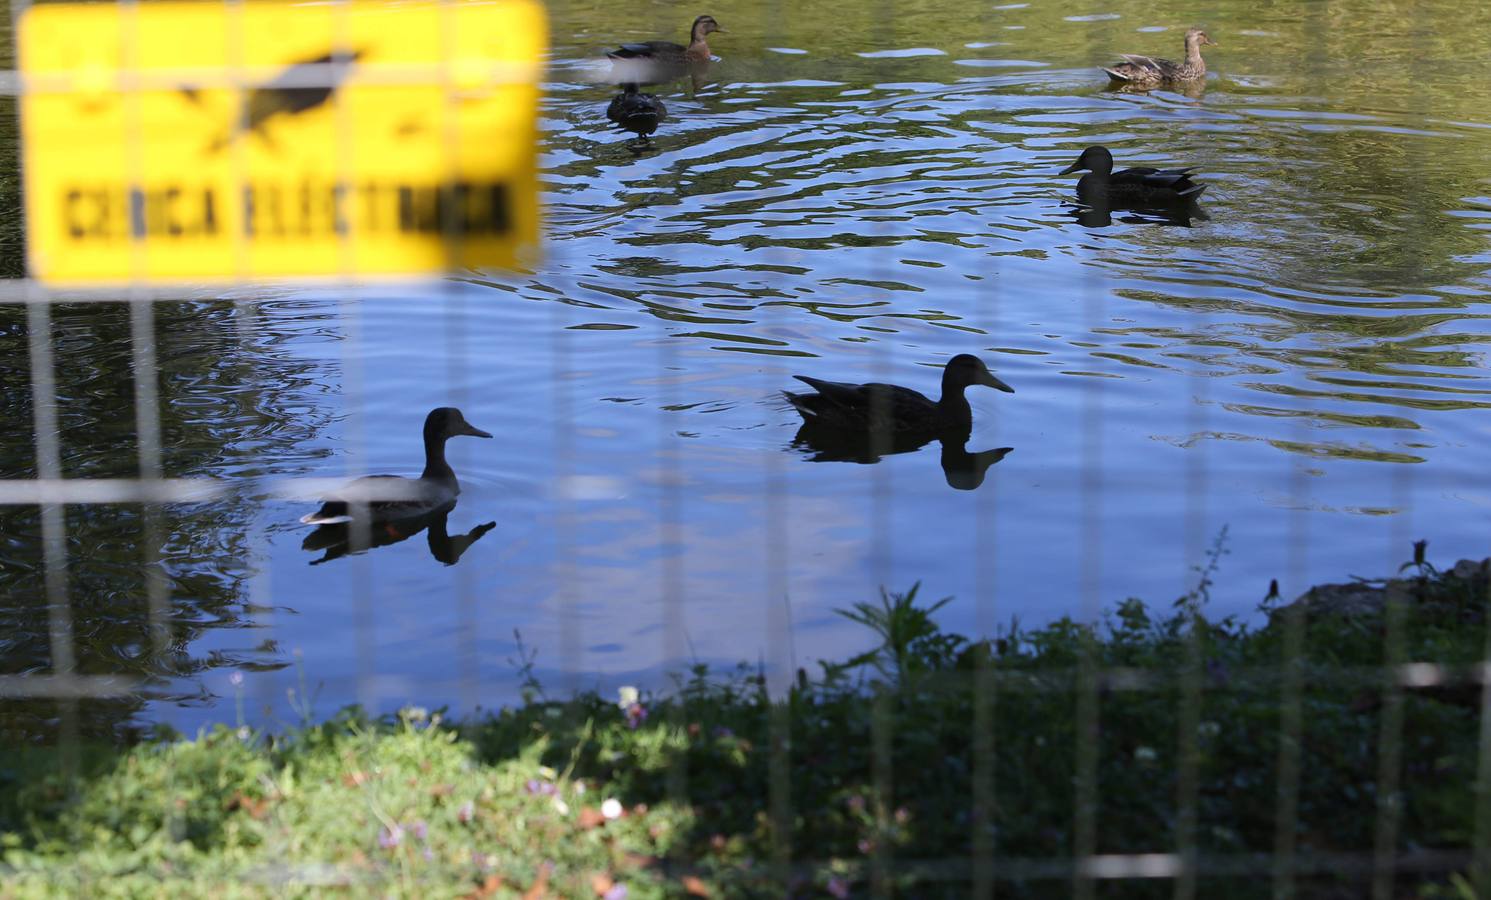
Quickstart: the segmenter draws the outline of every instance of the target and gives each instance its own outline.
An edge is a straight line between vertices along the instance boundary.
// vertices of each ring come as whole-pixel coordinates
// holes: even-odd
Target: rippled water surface
[[[435,560],[427,535],[312,567],[297,506],[251,490],[225,503],[170,507],[160,517],[174,638],[167,653],[151,649],[141,548],[148,523],[137,506],[69,508],[69,576],[82,670],[157,675],[156,700],[98,708],[99,722],[163,719],[185,725],[233,714],[230,672],[245,671],[249,713],[290,717],[285,690],[309,688],[322,712],[348,701],[492,704],[515,696],[516,628],[549,684],[661,683],[660,670],[689,661],[761,660],[779,669],[860,650],[868,637],[831,610],[919,580],[928,596],[954,595],[941,620],[962,631],[1092,613],[1131,595],[1165,605],[1196,582],[1193,568],[1226,529],[1214,611],[1250,616],[1274,577],[1288,596],[1316,582],[1387,573],[1424,537],[1437,561],[1487,554],[1491,231],[1491,12],[1453,3],[1220,4],[1208,22],[1181,4],[740,3],[712,11],[729,31],[710,42],[718,58],[703,83],[659,86],[671,117],[646,148],[609,129],[594,57],[616,42],[682,34],[698,8],[673,4],[553,4],[553,66],[545,110],[546,259],[529,275],[475,273],[421,292],[271,293],[231,302],[166,303],[156,308],[166,472],[174,476],[318,476],[419,471],[419,425],[429,407],[452,403],[497,439],[450,444],[464,490],[447,534],[475,539],[452,567]],[[970,389],[976,424],[968,447],[929,446],[870,464],[822,460],[792,444],[799,420],[778,394],[799,373],[842,381],[894,381],[935,394],[940,364],[956,352],[978,353],[1017,393]],[[128,310],[99,304],[53,311],[65,468],[68,477],[128,477],[136,472]],[[1208,184],[1202,218],[1080,217],[1070,203],[1075,178],[1056,174],[1090,143],[1108,144],[1122,164],[1194,165]],[[9,672],[45,668],[48,658],[37,511],[13,507],[3,515],[4,659]],[[1182,30],[1203,23],[1218,42],[1204,89],[1114,94],[1095,67],[1126,51],[1178,56]],[[23,310],[0,311],[6,417],[0,465],[9,478],[34,475]]]

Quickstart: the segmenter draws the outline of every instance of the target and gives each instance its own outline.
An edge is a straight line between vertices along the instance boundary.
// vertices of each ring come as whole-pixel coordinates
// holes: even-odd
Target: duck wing
[[[623,44],[616,49],[607,53],[608,58],[615,59],[644,59],[682,55],[688,50],[685,46],[672,42],[658,40]]]
[[[354,480],[328,497],[319,510],[300,518],[303,524],[328,525],[352,522],[354,510],[365,508],[373,522],[387,521],[421,514],[453,497],[439,497],[439,485],[424,480],[388,475],[372,475]]]
[[[1176,169],[1159,169],[1151,167],[1133,167],[1113,173],[1110,177],[1110,185],[1122,187],[1130,187],[1147,193],[1158,194],[1172,193],[1179,198],[1198,198],[1206,186],[1193,181],[1189,174],[1195,167],[1188,167]]]
[[[1154,57],[1130,54],[1119,54],[1124,61],[1103,69],[1114,79],[1120,81],[1150,81],[1165,78],[1168,72],[1173,70],[1177,67],[1172,61]]]
[[[831,427],[894,431],[933,428],[938,420],[938,409],[935,403],[916,391],[899,386],[879,383],[856,384],[825,381],[807,376],[793,376],[814,388],[817,394],[796,394],[784,392],[788,400],[807,420]]]

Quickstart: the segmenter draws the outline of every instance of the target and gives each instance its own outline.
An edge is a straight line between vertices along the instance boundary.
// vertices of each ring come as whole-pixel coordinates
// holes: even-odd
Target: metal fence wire
[[[1021,673],[984,666],[927,679],[920,691],[972,693],[974,739],[970,752],[972,856],[905,860],[882,844],[866,859],[866,878],[876,894],[890,894],[893,877],[993,897],[1010,882],[1048,882],[1051,894],[1096,897],[1110,881],[1158,883],[1178,898],[1206,896],[1206,878],[1257,881],[1259,896],[1294,897],[1298,879],[1319,875],[1360,874],[1377,898],[1403,896],[1395,879],[1491,869],[1491,617],[1484,659],[1471,665],[1405,656],[1405,596],[1389,597],[1381,637],[1387,666],[1306,664],[1305,614],[1296,606],[1279,618],[1285,656],[1276,662],[1209,677],[1195,629],[1177,672],[1103,666],[1092,647],[1067,670]],[[0,680],[0,738],[54,742],[62,770],[75,769],[88,705],[118,702],[135,709],[143,698],[158,698],[182,646],[180,599],[164,573],[163,554],[182,511],[222,503],[312,502],[345,480],[264,474],[202,475],[167,463],[161,407],[197,400],[161,377],[161,335],[186,307],[209,308],[248,343],[257,339],[266,303],[284,299],[284,289],[247,282],[229,290],[194,290],[138,284],[126,290],[58,290],[18,276],[0,284],[1,330],[24,334],[25,360],[6,360],[5,413],[30,412],[9,426],[35,446],[28,472],[6,471],[0,494],[12,548],[3,580],[6,661]],[[1070,696],[1077,722],[1071,853],[1055,859],[1004,855],[995,837],[1002,790],[993,761],[1010,735],[993,730],[998,705],[1031,693]],[[1206,694],[1244,692],[1277,707],[1276,841],[1269,851],[1228,855],[1202,852],[1203,793],[1198,742]],[[1375,771],[1361,775],[1377,791],[1373,845],[1321,852],[1299,840],[1311,690],[1375,690],[1382,698]],[[1406,707],[1412,692],[1433,688],[1480,689],[1479,769],[1465,778],[1465,802],[1474,804],[1476,828],[1461,847],[1401,848]],[[1151,737],[1178,747],[1174,777],[1156,785],[1156,804],[1172,804],[1175,842],[1141,853],[1101,853],[1104,796],[1097,736],[1113,698],[1148,692],[1174,698],[1176,734]],[[1114,386],[1103,378],[1080,379],[1080,471],[1073,473],[1083,514],[1071,559],[1080,572],[1079,619],[1097,623],[1113,599],[1112,573],[1102,571],[1106,503],[1113,503],[1105,456]],[[755,485],[764,502],[764,670],[778,696],[792,684],[801,638],[786,598],[794,549],[787,535],[795,512],[787,454],[767,455]],[[676,449],[677,407],[691,401],[685,374],[691,360],[675,340],[656,342],[655,419],[639,408],[631,441],[656,443],[659,492],[651,527],[656,548],[684,548],[690,460]],[[365,460],[369,362],[363,340],[369,307],[397,294],[363,291],[356,276],[331,274],[311,287],[342,339],[340,389],[350,456]],[[564,306],[555,302],[551,344],[525,351],[545,353],[555,399],[550,407],[553,473],[558,484],[583,483],[595,464],[577,444],[589,400],[574,386],[585,371]],[[547,509],[556,562],[559,671],[577,673],[586,637],[584,591],[572,574],[584,548],[582,502],[556,489]],[[69,409],[79,391],[97,391],[133,411],[130,472],[109,477],[75,477],[65,448],[105,439]],[[791,845],[792,821],[811,812],[794,804],[792,723],[782,706],[772,711],[767,813],[781,839],[774,862],[785,871],[823,872],[832,861],[806,859]],[[382,701],[375,626],[381,597],[367,556],[347,560],[345,589],[359,700],[375,710]],[[458,658],[460,704],[478,708],[493,679],[477,634],[494,610],[469,576],[459,578],[453,646],[429,648]],[[99,337],[128,347],[129,390],[58,377],[80,349],[64,344],[58,318],[93,314],[100,309]],[[1187,570],[1206,559],[1214,510],[1206,509],[1220,466],[1202,441],[1188,450],[1182,472]],[[454,278],[424,289],[446,304],[446,372],[454,406],[469,398],[470,296]],[[690,589],[681,552],[660,556],[661,657],[687,661]],[[1289,548],[1284,584],[1303,588],[1317,532],[1308,503],[1308,474],[1281,455],[1293,491],[1280,540]],[[224,577],[267,619],[275,605],[263,533],[219,548]],[[868,499],[867,557],[878,582],[886,583],[898,489],[887,466],[862,471]],[[116,591],[69,533],[111,517],[110,535],[136,543],[138,566]],[[140,643],[128,652],[158,660],[154,674],[113,664],[91,635],[103,605],[134,609]],[[881,797],[896,795],[895,717],[887,705],[873,717],[873,773]],[[976,556],[975,625],[985,635],[1007,618],[996,592],[996,554]],[[992,332],[1021,320],[997,280],[987,279],[971,292],[979,302],[967,320]],[[1398,562],[1411,541],[1413,466],[1399,465],[1390,477],[1402,512],[1383,559]],[[1199,436],[1217,427],[1213,379],[1190,378],[1187,432]],[[990,482],[979,497],[976,543],[991,548],[1010,538],[994,515],[1004,489]],[[1087,332],[1109,326],[1106,289],[1094,275],[1076,288]],[[900,345],[884,340],[869,350],[867,370],[881,382],[895,379]],[[7,123],[23,90],[37,89],[11,70],[1,78]],[[896,46],[897,2],[880,0],[881,46]],[[251,90],[255,77],[194,72],[194,83]],[[336,72],[300,72],[297,87],[336,87]],[[124,91],[143,90],[177,76],[156,71],[125,82]],[[782,389],[781,368],[767,368],[756,385],[764,395]],[[863,277],[872,283],[896,280],[891,258]],[[768,263],[789,265],[786,246],[764,250]],[[680,767],[669,789],[686,798],[688,773]],[[882,802],[873,812],[889,829],[895,808]],[[400,76],[425,85],[432,73],[412,70]],[[752,26],[769,35],[776,25],[765,16]],[[27,5],[13,0],[10,23],[17,22]],[[1308,426],[1302,417],[1291,426],[1302,443]]]

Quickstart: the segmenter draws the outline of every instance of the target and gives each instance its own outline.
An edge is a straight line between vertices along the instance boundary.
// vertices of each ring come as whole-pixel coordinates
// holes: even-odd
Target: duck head
[[[1185,46],[1188,52],[1194,51],[1199,53],[1199,48],[1204,45],[1219,46],[1215,41],[1213,41],[1203,29],[1198,27],[1192,27],[1185,32],[1184,40]]]
[[[492,434],[476,428],[468,423],[459,409],[451,407],[434,408],[428,415],[424,425],[424,437],[427,444],[434,442],[442,442],[451,437],[464,435],[491,439]]]
[[[1006,392],[1013,393],[1014,389],[993,375],[982,360],[970,354],[959,354],[948,361],[945,367],[943,377],[943,395],[947,396],[954,393],[959,393],[968,386],[977,384],[987,386]]]
[[[717,32],[725,33],[716,20],[711,15],[700,15],[693,23],[690,34],[691,42],[703,42],[708,34]]]
[[[1087,147],[1075,162],[1063,170],[1058,174],[1066,175],[1079,170],[1085,170],[1104,175],[1112,173],[1113,159],[1109,150],[1105,147],[1098,145]]]

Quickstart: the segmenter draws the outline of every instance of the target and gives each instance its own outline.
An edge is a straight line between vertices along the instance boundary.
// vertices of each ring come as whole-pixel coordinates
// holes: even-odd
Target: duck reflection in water
[[[469,424],[458,409],[443,406],[428,413],[423,428],[425,467],[418,479],[386,475],[369,476],[354,480],[335,493],[317,511],[301,518],[302,523],[320,526],[303,541],[303,550],[327,550],[327,555],[316,562],[323,562],[351,552],[396,543],[429,527],[431,552],[440,562],[454,563],[465,550],[496,523],[480,526],[469,534],[452,540],[446,532],[446,517],[455,504],[461,487],[445,456],[445,443],[451,437],[463,435],[485,438],[493,436]]]
[[[852,461],[872,464],[882,456],[913,451],[935,439],[943,442],[942,463],[949,485],[959,489],[972,489],[981,484],[986,470],[1011,450],[1006,448],[970,454],[964,449],[971,433],[972,413],[964,392],[971,385],[984,385],[1013,394],[1013,389],[991,373],[981,359],[962,353],[949,360],[943,371],[941,396],[936,402],[911,389],[889,384],[854,384],[829,382],[803,375],[793,376],[814,388],[816,393],[782,393],[805,420],[793,443],[816,450],[813,461]]]
[[[495,527],[495,521],[481,524],[464,534],[451,536],[448,531],[448,516],[457,503],[453,500],[441,508],[422,514],[399,519],[365,523],[347,522],[321,525],[304,539],[301,549],[314,552],[325,551],[323,556],[311,561],[311,565],[321,564],[350,554],[394,544],[427,530],[427,541],[431,556],[445,565],[455,565],[467,549]]]
[[[1089,228],[1111,227],[1116,219],[1120,223],[1132,225],[1150,225],[1184,227],[1192,227],[1194,222],[1209,221],[1211,217],[1198,202],[1193,201],[1176,207],[1144,208],[1129,208],[1101,203],[1090,205],[1083,203],[1064,204],[1065,214],[1076,220],[1080,225]]]
[[[941,443],[940,461],[947,484],[956,490],[974,490],[982,485],[988,468],[1002,459],[1014,448],[1006,447],[970,453],[965,447],[970,435],[966,432],[952,431],[936,435],[923,435],[912,438],[887,439],[888,436],[865,432],[848,432],[805,423],[794,436],[792,446],[811,452],[809,460],[815,462],[852,462],[869,465],[878,462],[883,456],[914,452],[934,440]]]

